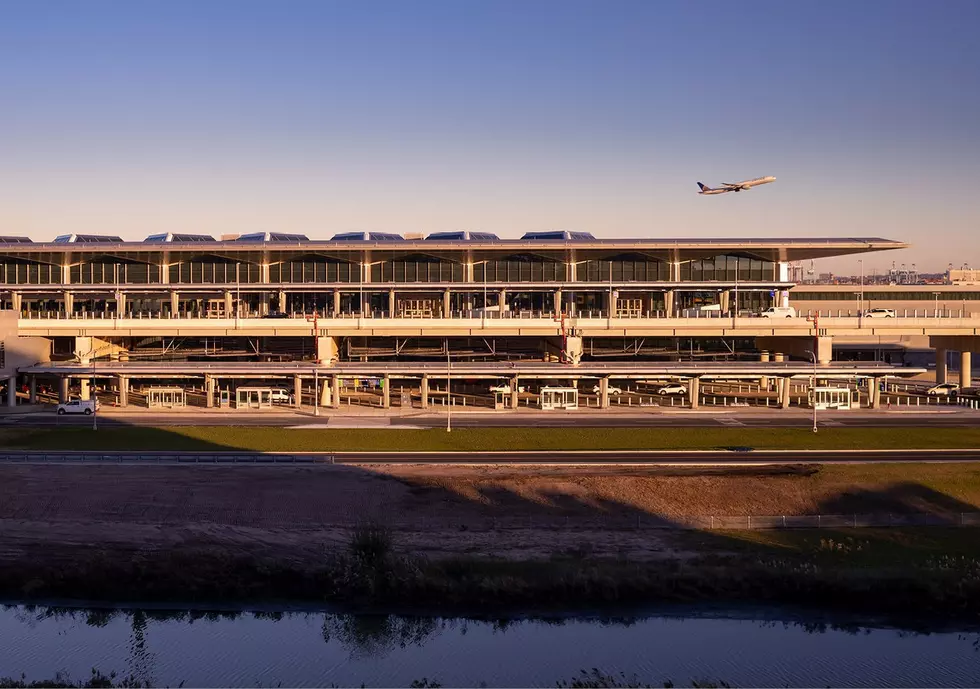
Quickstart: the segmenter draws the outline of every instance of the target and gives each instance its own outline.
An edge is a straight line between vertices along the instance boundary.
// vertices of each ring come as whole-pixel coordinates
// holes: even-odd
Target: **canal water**
[[[577,617],[499,621],[453,618],[339,614],[319,612],[230,612],[220,613],[58,608],[11,605],[0,607],[0,675],[49,680],[59,670],[83,680],[93,667],[165,686],[329,686],[408,687],[413,680],[434,679],[444,686],[552,686],[591,668],[657,685],[669,680],[679,687],[697,680],[722,681],[734,686],[980,686],[980,634],[975,630],[909,631],[885,626],[835,622],[777,610],[729,611],[689,609],[634,618]]]

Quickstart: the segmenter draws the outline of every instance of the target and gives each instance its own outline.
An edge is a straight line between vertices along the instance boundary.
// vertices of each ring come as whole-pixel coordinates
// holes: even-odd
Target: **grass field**
[[[298,452],[323,451],[499,451],[540,450],[703,450],[749,447],[759,449],[870,449],[980,448],[980,428],[941,428],[919,427],[893,428],[826,428],[815,434],[807,428],[506,428],[459,429],[449,433],[442,429],[405,430],[383,429],[287,429],[279,427],[189,427],[159,428],[137,427],[93,430],[87,428],[31,429],[5,429],[0,432],[0,445],[12,449],[174,451],[240,450]]]

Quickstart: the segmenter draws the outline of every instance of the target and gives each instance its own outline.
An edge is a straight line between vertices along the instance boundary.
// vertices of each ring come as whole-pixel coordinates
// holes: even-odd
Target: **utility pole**
[[[452,404],[450,388],[451,388],[451,366],[449,342],[448,335],[446,341],[447,367],[447,428],[446,426],[447,433],[451,431],[451,410]]]

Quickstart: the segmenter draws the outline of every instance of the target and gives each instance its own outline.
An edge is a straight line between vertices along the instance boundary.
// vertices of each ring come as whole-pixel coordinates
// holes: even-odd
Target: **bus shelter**
[[[149,387],[147,390],[147,406],[150,408],[181,408],[186,406],[186,395],[184,389],[179,387]]]
[[[809,397],[809,402],[811,406],[818,410],[825,410],[829,409],[842,410],[848,410],[852,408],[852,391],[848,388],[822,387],[817,387],[810,390]]]
[[[543,387],[540,392],[540,406],[542,410],[567,409],[578,409],[578,392],[577,388],[567,387]]]
[[[236,403],[235,405],[237,409],[257,409],[272,408],[273,404],[272,399],[272,388],[244,387],[240,387],[236,389]]]

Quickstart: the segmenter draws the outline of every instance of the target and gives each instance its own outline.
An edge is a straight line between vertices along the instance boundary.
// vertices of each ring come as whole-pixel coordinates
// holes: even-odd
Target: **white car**
[[[273,389],[271,392],[271,402],[274,404],[288,404],[293,403],[294,399],[293,395],[283,389]]]
[[[512,389],[511,389],[510,385],[499,385],[497,386],[492,386],[489,388],[489,392],[493,393],[510,394]],[[523,386],[518,386],[518,393],[524,393],[527,389]]]
[[[777,307],[773,306],[761,312],[759,316],[766,318],[794,318],[798,316],[795,307]]]
[[[864,317],[869,318],[895,318],[897,315],[895,309],[881,308],[873,308],[864,312]]]
[[[607,389],[608,394],[613,395],[618,395],[622,394],[623,390],[621,388],[610,385]],[[601,394],[601,386],[596,384],[592,390],[594,394]]]
[[[101,403],[97,400],[86,400],[72,399],[65,403],[58,404],[57,409],[57,414],[60,415],[81,413],[90,416],[93,412],[101,409]]]
[[[687,394],[687,388],[684,384],[675,383],[673,384],[668,384],[658,389],[658,394],[662,395]]]
[[[955,394],[959,389],[959,384],[945,383],[943,384],[939,384],[928,389],[926,394],[930,396],[949,396]]]

